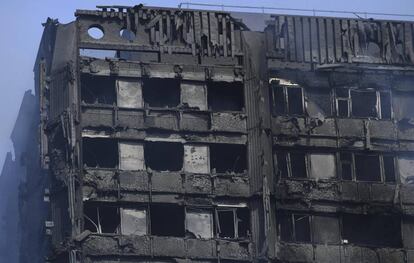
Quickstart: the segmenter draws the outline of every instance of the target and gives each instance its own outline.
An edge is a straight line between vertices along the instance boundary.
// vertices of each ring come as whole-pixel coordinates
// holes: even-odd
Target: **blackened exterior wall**
[[[41,242],[51,242],[47,262],[376,262],[413,262],[413,134],[411,105],[414,97],[411,85],[413,79],[412,56],[413,44],[412,23],[298,16],[270,16],[263,31],[253,31],[229,13],[200,10],[186,10],[136,6],[132,7],[104,7],[97,11],[77,10],[75,22],[63,25],[54,20],[47,20],[35,68],[40,119],[33,118],[39,125],[39,153],[41,167],[29,166],[38,174],[48,170],[48,176],[33,177],[25,184],[33,198],[22,197],[25,207],[20,214],[26,220],[29,207],[48,212],[46,225],[40,228],[41,216],[37,217],[36,226],[49,236]],[[39,204],[42,194],[48,203]],[[100,31],[101,36],[91,34],[91,30]]]

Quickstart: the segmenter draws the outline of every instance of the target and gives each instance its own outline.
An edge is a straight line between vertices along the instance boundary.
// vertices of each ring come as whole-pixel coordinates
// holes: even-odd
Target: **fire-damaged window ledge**
[[[414,140],[414,128],[406,127],[406,129],[399,128],[400,124],[390,120],[384,120],[357,118],[325,118],[321,120],[308,117],[279,116],[277,117],[272,117],[272,131],[274,136],[284,135],[295,136],[299,136],[303,135],[319,137],[327,137],[346,138],[350,137],[365,138],[368,136],[372,139],[380,139],[392,141],[401,140]]]
[[[250,194],[248,174],[226,174],[218,175],[171,172],[123,171],[115,169],[104,169],[88,168],[84,170],[84,177],[83,194],[85,199],[92,199],[101,197],[112,193],[113,196],[118,196],[118,192],[126,198],[135,193],[142,193],[146,194],[150,192],[155,193],[184,194],[197,195],[231,196],[238,197],[248,197]]]
[[[298,200],[307,199],[315,201],[338,202],[363,203],[369,203],[386,204],[394,206],[400,206],[400,203],[411,207],[414,203],[414,186],[410,185],[404,185],[388,183],[362,182],[353,182],[330,180],[318,180],[320,181],[305,179],[283,179],[276,186],[275,195],[276,199],[283,200]]]
[[[250,243],[246,242],[231,241],[218,239],[206,240],[193,239],[170,237],[148,236],[128,236],[100,234],[91,234],[83,233],[83,237],[79,243],[85,256],[98,256],[102,257],[109,256],[139,256],[143,257],[147,256],[154,257],[173,257],[203,259],[215,259],[219,257],[223,259],[235,260],[245,262],[249,262],[251,258]]]
[[[114,67],[116,70],[116,76],[123,78],[139,78],[143,77],[160,78],[178,78],[185,81],[206,81],[239,82],[243,81],[243,70],[241,66],[219,66],[221,65],[207,66],[202,65],[174,64],[155,63],[147,62],[143,63],[139,61],[126,61],[118,58],[108,59],[102,59],[80,56],[81,66],[81,72],[85,74],[92,74],[95,76],[113,76]]]
[[[409,250],[390,248],[375,248],[375,249],[366,247],[349,245],[325,245],[305,244],[281,242],[276,247],[277,255],[276,253],[276,258],[285,262],[348,262],[348,260],[352,258],[352,262],[396,262],[401,263],[405,262],[406,254]]]
[[[95,106],[89,105],[82,108],[82,121],[83,127],[127,127],[131,129],[145,129],[152,128],[170,130],[207,131],[223,131],[230,132],[247,133],[246,128],[246,114],[237,112],[220,112],[202,111],[175,109],[165,110],[167,109],[116,109],[111,106]]]

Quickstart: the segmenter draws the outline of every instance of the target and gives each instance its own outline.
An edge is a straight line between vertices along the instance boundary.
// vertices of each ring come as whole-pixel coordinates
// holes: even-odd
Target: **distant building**
[[[132,7],[102,7],[98,10],[77,10],[75,22],[62,24],[48,18],[35,66],[36,86],[36,110],[27,111],[27,119],[17,120],[31,128],[17,130],[28,132],[14,136],[30,142],[22,144],[15,142],[16,160],[24,160],[24,171],[14,178],[15,161],[8,156],[3,172],[1,187],[9,189],[9,212],[2,211],[2,232],[11,224],[20,248],[20,262],[93,263],[172,262],[223,263],[256,262],[353,262],[414,262],[414,87],[414,24],[410,22],[279,15],[265,16],[257,14],[257,22],[251,14],[136,6]],[[19,189],[20,214],[15,212],[17,184]],[[10,243],[1,242],[1,251]],[[10,257],[16,257],[15,249],[10,251]],[[9,213],[19,220],[10,221]],[[33,143],[35,133],[40,144]]]

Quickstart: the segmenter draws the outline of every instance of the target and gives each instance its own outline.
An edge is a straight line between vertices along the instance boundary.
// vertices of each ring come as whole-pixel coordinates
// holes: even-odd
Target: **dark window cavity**
[[[394,162],[394,158],[395,157],[391,156],[384,155],[383,158],[384,176],[385,182],[395,182],[395,171]]]
[[[361,181],[377,181],[377,182],[381,181],[381,169],[379,157],[378,155],[355,154],[355,162],[356,180]]]
[[[317,117],[318,115],[327,116],[331,116],[332,114],[331,97],[331,91],[328,89],[312,89],[307,92],[307,100],[306,107],[308,115],[309,116],[313,117]]]
[[[281,240],[283,241],[290,242],[294,241],[299,242],[311,242],[311,236],[310,217],[309,215],[288,213],[284,212],[277,215],[278,221],[278,228]]]
[[[339,88],[335,90],[336,95],[337,111],[337,115],[340,117],[349,117],[350,115],[349,104],[350,100],[349,89]]]
[[[219,237],[224,238],[235,239],[242,238],[246,238],[249,236],[250,226],[250,219],[249,212],[248,208],[223,208],[225,207],[216,209],[217,225],[217,232]]]
[[[290,114],[299,115],[303,115],[303,102],[302,89],[300,88],[289,88],[287,89],[288,103],[288,113]]]
[[[119,157],[118,150],[118,145],[116,140],[96,138],[83,138],[83,164],[89,167],[111,168],[115,168],[118,164],[119,160],[118,155]]]
[[[282,115],[286,114],[299,115],[304,115],[303,92],[302,88],[298,87],[289,87],[276,85],[272,85],[273,106],[272,109],[274,115]]]
[[[306,155],[303,153],[290,153],[290,162],[291,172],[291,176],[295,178],[305,178],[307,177],[306,160]]]
[[[401,220],[398,216],[376,215],[360,215],[344,214],[342,217],[342,239],[351,244],[372,246],[377,247],[402,247],[401,226]]]
[[[185,215],[184,208],[180,206],[170,204],[166,205],[158,204],[160,205],[151,205],[150,209],[151,227],[151,234],[157,236],[164,236],[185,237]]]
[[[376,117],[378,116],[377,107],[377,99],[376,92],[374,91],[351,91],[352,105],[352,115],[356,117]]]
[[[220,173],[234,172],[235,173],[244,173],[247,169],[247,159],[246,147],[245,145],[227,144],[210,144],[210,161],[211,169],[215,170],[215,172]]]
[[[392,115],[391,101],[391,97],[389,92],[381,92],[380,95],[380,100],[381,114],[381,118],[384,119],[391,119]]]
[[[183,144],[179,143],[169,142],[146,142],[144,147],[144,153],[146,166],[156,171],[180,171],[183,166],[183,161],[184,149]]]
[[[115,78],[111,77],[90,75],[86,74],[81,74],[81,99],[84,103],[91,104],[100,104],[113,105],[116,101],[115,82]]]
[[[281,178],[287,178],[288,176],[288,168],[287,157],[287,153],[285,152],[278,152],[277,155],[277,164],[278,172]]]
[[[283,115],[287,113],[285,105],[287,104],[286,102],[286,98],[284,92],[284,88],[280,86],[276,86],[276,84],[273,88],[273,115]]]
[[[207,82],[208,104],[209,108],[214,111],[242,111],[244,107],[244,103],[243,84],[242,82],[230,82],[232,83],[224,82]]]
[[[177,107],[180,103],[180,83],[178,79],[172,79],[164,78],[166,79],[156,78],[144,78],[143,81],[143,95],[145,104],[151,107],[168,108],[172,108]]]
[[[390,92],[383,91],[365,90],[352,90],[345,88],[337,88],[335,90],[336,98],[337,116],[342,117],[355,117],[368,118],[370,117],[384,119],[391,119],[392,115],[391,98]]]
[[[341,176],[342,180],[347,180],[351,181],[353,176],[352,177],[353,158],[352,154],[350,153],[340,153],[341,172]]]
[[[84,229],[96,233],[119,233],[120,220],[119,211],[117,207],[103,205],[99,205],[92,203],[84,203]]]

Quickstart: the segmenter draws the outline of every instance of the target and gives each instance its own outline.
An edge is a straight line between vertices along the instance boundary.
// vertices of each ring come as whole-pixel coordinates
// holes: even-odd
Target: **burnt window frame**
[[[250,219],[251,212],[248,206],[241,206],[221,205],[216,207],[215,206],[213,218],[214,216],[214,238],[218,239],[229,240],[249,240],[251,237],[251,217]],[[219,213],[220,211],[227,212],[232,212],[233,216],[234,237],[226,237],[220,236],[221,231],[220,230],[221,226],[220,225]],[[249,218],[249,223],[248,221],[249,226],[245,237],[244,236],[240,237],[239,232],[239,222],[237,213],[239,209],[243,209],[247,210]]]
[[[280,211],[276,211],[277,217],[276,215],[277,227],[277,234],[279,241],[290,243],[314,244],[313,230],[314,232],[313,225],[313,214],[311,214],[305,211],[278,210]],[[297,216],[308,217],[309,234],[308,232],[309,237],[309,241],[298,240],[297,237],[296,233],[296,229],[295,218]],[[289,222],[290,224],[289,229],[291,237],[291,240],[284,240],[282,236],[282,225],[281,221],[278,221],[278,216],[279,218],[284,217],[289,218],[288,224]]]
[[[270,86],[271,96],[271,112],[272,116],[299,116],[303,117],[306,116],[305,94],[305,89],[302,87],[296,84],[287,85],[276,83],[275,84],[273,80],[269,86]],[[300,114],[296,113],[290,113],[289,106],[289,100],[288,89],[299,89],[301,92],[301,103],[302,109]],[[275,92],[277,88],[281,88],[283,93],[283,113],[280,113],[276,112],[276,107],[277,102],[275,96]]]
[[[374,216],[374,214],[359,214],[345,213],[342,213],[338,214],[340,230],[340,234],[339,232],[341,243],[345,245],[355,246],[359,246],[375,248],[391,248],[400,249],[404,247],[403,232],[402,234],[403,228],[404,220],[403,216],[399,216],[396,214],[390,215],[392,214],[378,214],[379,216],[388,217],[396,217],[400,222],[399,224],[400,228],[398,232],[400,236],[399,237],[401,242],[400,246],[378,245],[368,244],[361,242],[349,242],[349,239],[345,239],[344,234],[344,216],[349,215],[362,216]],[[377,221],[380,218],[376,218]]]
[[[394,112],[392,102],[392,94],[391,90],[364,89],[344,88],[334,88],[334,104],[335,116],[339,118],[355,118],[364,119],[373,118],[383,120],[394,120]],[[372,117],[366,117],[356,116],[353,114],[352,103],[352,91],[361,92],[375,92],[376,100],[375,108],[376,112],[376,116]],[[389,97],[390,114],[389,112],[390,117],[388,118],[383,117],[382,108],[382,94],[387,94]],[[339,101],[347,101],[348,109],[347,116],[339,116]],[[338,95],[338,90],[347,90],[348,97],[343,97]]]
[[[307,211],[287,210],[282,209],[280,210],[276,210],[276,227],[277,239],[282,242],[291,243],[311,244],[313,245],[326,244],[324,243],[320,243],[315,241],[315,233],[314,216],[324,216],[338,219],[338,232],[339,242],[343,245],[356,246],[360,246],[378,248],[401,248],[404,246],[403,235],[400,235],[400,242],[399,246],[379,245],[373,245],[364,243],[356,242],[349,242],[349,239],[345,239],[344,234],[344,216],[353,215],[352,213],[324,213]],[[304,216],[308,217],[309,223],[309,241],[297,240],[295,218],[295,216]],[[287,217],[289,221],[290,226],[290,240],[285,240],[282,236],[282,217]],[[404,217],[396,215],[394,215],[399,223],[400,230],[397,232],[402,233]],[[362,214],[354,214],[360,216],[365,216]],[[392,215],[384,215],[387,216],[394,216]]]
[[[115,203],[112,203],[106,204],[102,202],[89,202],[85,203],[84,201],[83,206],[82,212],[83,220],[83,227],[82,225],[83,230],[87,230],[86,226],[85,228],[86,221],[90,222],[96,229],[96,230],[97,231],[92,233],[103,235],[107,234],[114,235],[120,235],[121,233],[121,210],[120,212],[121,207]],[[100,218],[100,209],[102,209],[103,208],[112,208],[116,210],[116,213],[118,221],[118,225],[115,230],[115,231],[111,233],[109,232],[102,232],[102,224]],[[93,219],[86,215],[85,205],[86,206],[92,206],[90,207],[96,209],[97,222],[94,222]]]
[[[369,153],[355,152],[341,151],[337,153],[337,158],[338,180],[345,182],[359,182],[376,183],[389,184],[393,185],[398,183],[398,175],[397,158],[395,154],[389,153],[379,153],[373,152]],[[356,155],[367,156],[376,156],[379,160],[380,181],[376,181],[358,180],[357,178],[357,174],[355,157]],[[343,169],[342,165],[341,154],[351,154],[351,180],[343,179]],[[384,157],[391,157],[393,160],[393,168],[394,180],[392,181],[387,180],[386,171],[384,163]]]
[[[201,109],[203,110],[192,108],[189,110],[193,111],[197,111],[206,112],[210,111],[208,101],[208,81],[201,81],[177,78],[173,78],[169,77],[167,78],[146,76],[134,77],[122,76],[100,75],[95,74],[91,73],[81,73],[80,83],[81,93],[81,102],[83,106],[106,107],[104,108],[112,107],[116,107],[125,110],[143,110],[147,109],[158,110],[170,111],[175,110],[179,110],[182,106],[183,102],[181,85],[184,83],[202,83],[204,87],[205,91],[205,97],[206,109]],[[146,82],[153,80],[153,79],[157,79],[166,80],[170,79],[177,82],[178,88],[178,105],[171,107],[170,106],[166,107],[150,106],[147,101],[144,90],[144,86]],[[111,89],[113,94],[113,101],[111,104],[107,103],[89,103],[83,100],[82,95],[84,91],[82,78],[94,78],[107,79],[114,85]],[[141,101],[142,106],[138,107],[120,107],[118,104],[119,93],[118,86],[117,82],[121,80],[131,80],[139,82],[141,90]],[[242,110],[233,112],[245,113],[244,83],[245,82],[241,82],[242,88],[243,98],[243,105]]]
[[[333,155],[334,159],[335,169],[335,176],[331,178],[325,178],[320,180],[335,180],[339,177],[338,168],[338,157],[335,151],[300,151],[296,150],[292,151],[281,149],[283,150],[276,150],[273,156],[274,160],[275,166],[278,172],[280,171],[279,166],[279,157],[281,153],[285,158],[286,167],[287,175],[285,177],[278,173],[278,179],[284,179],[307,180],[317,180],[311,177],[311,160],[310,155],[315,154],[320,154]],[[293,176],[291,154],[299,153],[304,155],[305,168],[305,172],[306,176],[304,177],[299,177]]]
[[[141,83],[142,95],[142,99],[144,107],[142,108],[146,109],[165,110],[174,110],[179,109],[182,103],[181,88],[182,79],[178,78],[173,78],[169,77],[167,78],[159,77],[143,76],[139,78],[139,79]],[[177,105],[173,106],[150,106],[149,102],[148,101],[148,88],[145,86],[149,84],[148,82],[167,81],[169,81],[168,80],[176,82],[177,86],[178,94],[177,99],[178,97],[178,101]],[[164,94],[156,94],[161,96]],[[168,89],[168,87],[164,88],[161,89]]]
[[[107,75],[102,75],[91,73],[81,73],[79,78],[80,92],[80,99],[81,105],[93,106],[102,107],[112,107],[117,104],[118,93],[117,92],[117,86],[116,82],[119,78],[115,76]],[[84,100],[87,90],[86,88],[87,84],[91,84],[90,82],[96,82],[96,80],[94,81],[93,78],[101,79],[98,81],[105,82],[109,82],[114,85],[111,87],[113,97],[112,99],[112,103],[101,102],[91,103]],[[97,100],[97,98],[94,99]],[[109,83],[108,86],[109,88]]]
[[[222,112],[241,113],[245,113],[246,111],[246,102],[245,89],[245,85],[244,81],[230,81],[232,82],[213,80],[208,80],[203,82],[206,90],[206,101],[207,111],[212,112]],[[241,108],[237,109],[213,109],[213,105],[212,101],[215,97],[211,97],[213,93],[214,92],[210,92],[215,89],[219,89],[219,87],[220,83],[222,85],[226,84],[235,86],[240,85],[241,91]],[[227,87],[224,89],[237,89],[234,87]]]

